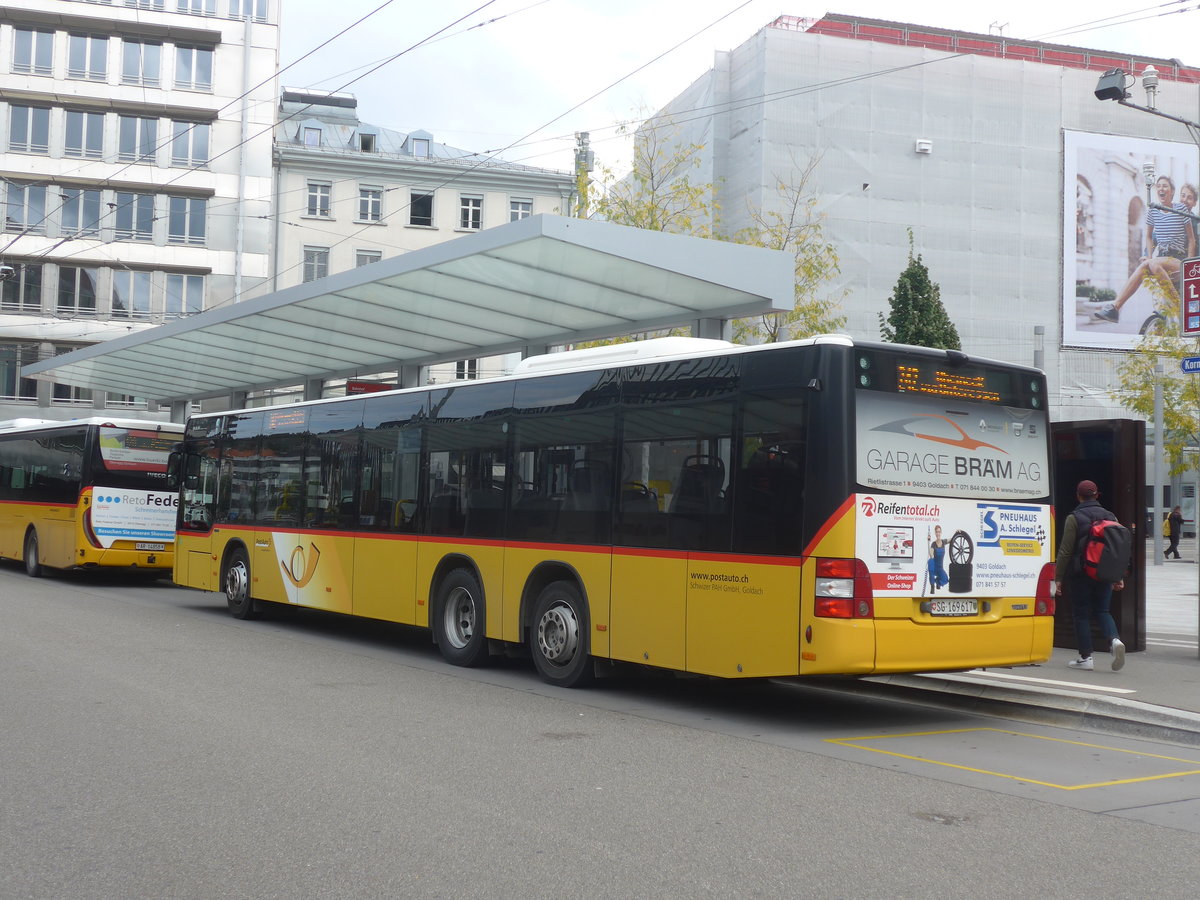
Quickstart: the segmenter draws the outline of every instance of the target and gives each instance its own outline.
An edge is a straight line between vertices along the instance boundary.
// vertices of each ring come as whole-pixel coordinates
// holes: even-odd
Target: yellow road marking
[[[928,737],[979,732],[991,732],[1131,755],[1149,759],[1155,759],[1200,766],[1200,761],[1111,747],[1104,745],[1032,734],[1003,729],[983,727],[975,728],[905,733],[890,735],[870,735],[855,737],[825,739],[828,743],[925,763],[1069,791],[1146,782],[1200,774],[1200,768],[1125,779],[1070,785],[1064,785],[1038,780],[1030,777],[1000,772],[864,745],[856,742],[871,741],[881,741],[905,738]]]

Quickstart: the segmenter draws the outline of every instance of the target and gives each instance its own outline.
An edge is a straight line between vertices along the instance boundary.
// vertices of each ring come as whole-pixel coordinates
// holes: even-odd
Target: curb
[[[1154,705],[1134,700],[1081,693],[1066,693],[1033,685],[1017,687],[989,683],[985,679],[963,674],[869,676],[838,683],[837,689],[880,699],[899,700],[990,715],[998,715],[1038,724],[1058,725],[1152,739],[1200,747],[1200,713]]]

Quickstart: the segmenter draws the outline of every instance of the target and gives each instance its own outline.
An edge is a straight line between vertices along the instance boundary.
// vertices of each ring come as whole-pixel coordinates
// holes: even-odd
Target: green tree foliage
[[[778,210],[750,210],[751,225],[730,236],[722,233],[713,183],[696,183],[691,179],[702,164],[703,144],[688,144],[680,141],[678,126],[666,119],[653,127],[645,127],[636,132],[631,172],[619,181],[610,170],[602,167],[599,189],[591,191],[593,216],[620,224],[776,249],[792,253],[796,261],[796,303],[793,310],[733,321],[734,340],[745,343],[772,342],[839,330],[845,325],[845,317],[837,312],[841,297],[820,297],[819,290],[840,271],[835,247],[823,238],[822,222],[807,186],[817,161],[792,169],[800,175],[776,179],[780,202]],[[688,334],[685,328],[636,337]],[[631,337],[578,345],[591,346],[636,339]]]
[[[928,270],[919,253],[914,257],[914,237],[910,228],[908,266],[900,275],[892,296],[888,299],[892,310],[887,317],[879,313],[880,332],[885,341],[942,349],[961,349],[960,338],[940,299],[940,287],[930,279]]]
[[[1180,360],[1198,352],[1193,338],[1182,336],[1179,318],[1179,299],[1174,290],[1147,279],[1145,285],[1155,298],[1155,308],[1162,317],[1142,338],[1134,351],[1124,355],[1117,367],[1119,390],[1117,398],[1122,405],[1153,423],[1155,382],[1161,382],[1164,434],[1163,444],[1171,475],[1178,475],[1189,469],[1195,461],[1185,451],[1197,441],[1197,412],[1200,407],[1200,375],[1181,374]],[[1161,375],[1155,371],[1161,362],[1163,371]]]

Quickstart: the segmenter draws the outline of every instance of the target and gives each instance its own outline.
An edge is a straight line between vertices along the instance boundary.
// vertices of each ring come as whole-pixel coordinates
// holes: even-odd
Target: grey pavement
[[[922,702],[999,714],[1026,720],[1121,732],[1200,746],[1200,653],[1196,639],[1200,630],[1200,585],[1195,538],[1181,542],[1182,559],[1153,565],[1152,544],[1147,547],[1146,582],[1146,650],[1128,653],[1124,669],[1113,673],[1109,653],[1095,652],[1095,671],[1085,672],[1067,667],[1076,650],[1055,648],[1051,661],[1038,666],[981,670],[957,674],[891,676],[863,679],[855,689],[865,693],[897,694]]]

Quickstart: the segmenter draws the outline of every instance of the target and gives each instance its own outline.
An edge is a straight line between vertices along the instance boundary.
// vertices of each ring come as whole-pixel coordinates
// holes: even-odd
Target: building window
[[[7,312],[32,313],[40,313],[42,305],[41,294],[42,290],[43,268],[41,264],[25,263],[17,263],[13,265],[15,272],[13,277],[2,283],[2,293],[0,293],[0,308]]]
[[[73,34],[69,36],[68,59],[68,78],[103,81],[107,80],[107,63],[108,41],[106,37]]]
[[[355,260],[356,267],[360,267],[378,262],[382,259],[382,252],[375,250],[357,250]]]
[[[5,230],[32,233],[45,233],[46,202],[46,185],[35,185],[9,181],[7,192],[7,206],[5,218]]]
[[[372,134],[359,134],[359,148],[361,152],[370,153],[376,152],[376,135]]]
[[[477,230],[481,229],[482,197],[460,196],[460,217],[459,228],[466,230]]]
[[[423,138],[414,138],[412,141],[412,152],[414,157],[423,158],[429,157],[430,153],[430,140]]]
[[[307,283],[327,276],[329,268],[329,247],[312,247],[306,246],[303,250],[303,282]]]
[[[205,241],[206,215],[206,200],[202,198],[173,196],[168,198],[168,242],[178,244],[203,245]]]
[[[60,231],[65,236],[98,236],[100,231],[101,201],[101,192],[97,190],[62,188],[61,193],[62,204],[60,215]]]
[[[368,222],[380,222],[382,218],[382,189],[371,187],[360,187],[359,192],[358,220]]]
[[[303,131],[303,142],[305,146],[317,148],[321,146],[322,140],[322,129],[313,127],[305,127]]]
[[[330,214],[331,185],[312,182],[307,184],[307,216],[329,218]]]
[[[210,124],[204,123],[194,123],[175,120],[172,124],[173,130],[171,160],[173,166],[201,167],[207,165],[209,154]]]
[[[410,225],[432,227],[433,223],[433,207],[434,195],[430,193],[416,192],[410,192],[410,204],[409,208],[410,216]]]
[[[33,379],[20,377],[21,367],[37,362],[38,353],[36,344],[28,343],[0,344],[0,395],[7,399],[37,400],[37,382]]]
[[[161,45],[156,43],[146,43],[123,40],[122,83],[158,87],[160,83],[161,65]]]
[[[248,16],[252,17],[255,22],[267,22],[267,0],[229,0],[229,17],[242,20]]]
[[[154,162],[157,143],[157,119],[119,116],[119,130],[118,157],[120,161],[135,162]]]
[[[517,221],[521,219],[527,218],[532,215],[532,200],[520,200],[512,199],[510,202],[510,221]]]
[[[175,88],[210,91],[212,87],[212,73],[213,53],[211,49],[183,46],[176,46]]]
[[[183,13],[188,13],[196,15],[206,15],[211,16],[216,14],[216,0],[177,0],[177,11]]]
[[[57,309],[60,315],[94,315],[96,311],[96,283],[98,272],[96,268],[59,266]]]
[[[20,28],[15,28],[14,33],[14,44],[12,72],[48,76],[53,74],[53,53],[54,33]]]
[[[115,239],[120,240],[149,241],[153,240],[154,205],[154,195],[125,192],[117,192],[114,199],[115,227]]]
[[[9,151],[42,154],[49,154],[49,108],[12,105],[10,112]]]
[[[148,319],[150,315],[151,273],[126,270],[114,270],[111,300],[112,315],[117,318]]]
[[[67,110],[65,114],[65,128],[64,155],[70,157],[103,158],[104,114],[100,113]]]
[[[156,10],[160,11],[164,10],[164,0],[124,0],[124,5],[128,7],[151,10]]]
[[[204,288],[204,276],[200,275],[174,274],[168,273],[166,277],[166,289],[164,313],[169,317],[174,317],[197,314],[203,310]]]
[[[455,375],[457,380],[472,380],[478,378],[478,360],[474,359],[468,360],[460,360],[455,363],[456,368]]]

